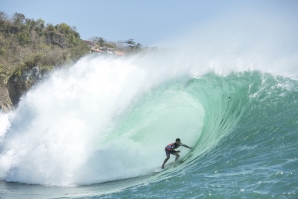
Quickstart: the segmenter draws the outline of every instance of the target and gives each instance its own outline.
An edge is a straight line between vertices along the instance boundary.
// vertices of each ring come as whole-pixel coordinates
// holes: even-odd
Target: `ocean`
[[[79,60],[76,64],[57,69],[41,82],[30,89],[22,98],[17,108],[9,113],[0,113],[0,198],[297,198],[298,188],[297,152],[298,146],[298,115],[297,102],[298,98],[297,35],[290,40],[284,39],[289,30],[275,26],[270,31],[276,30],[276,36],[267,37],[262,28],[248,35],[236,31],[210,35],[208,29],[197,37],[192,32],[190,38],[197,38],[196,45],[187,37],[178,48],[171,47],[121,58],[105,57],[94,55],[89,55]],[[174,142],[176,138],[193,149],[179,147],[181,157],[174,165],[159,173],[151,173],[160,168],[166,156],[164,149],[167,144]],[[168,163],[172,163],[175,159],[172,155]],[[225,26],[223,30],[231,30]]]

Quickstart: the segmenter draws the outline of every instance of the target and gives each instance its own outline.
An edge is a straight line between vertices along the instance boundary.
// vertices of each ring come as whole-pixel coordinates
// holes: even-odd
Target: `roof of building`
[[[91,49],[92,51],[97,52],[104,52],[102,50],[96,49]]]

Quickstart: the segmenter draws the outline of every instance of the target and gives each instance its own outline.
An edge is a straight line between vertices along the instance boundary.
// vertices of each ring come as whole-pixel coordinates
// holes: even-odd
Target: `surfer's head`
[[[180,144],[180,138],[177,138],[176,141],[177,144]]]

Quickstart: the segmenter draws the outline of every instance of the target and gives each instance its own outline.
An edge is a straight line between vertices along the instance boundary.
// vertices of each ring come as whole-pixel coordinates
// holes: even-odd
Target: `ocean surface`
[[[298,198],[298,72],[297,35],[285,28],[278,26],[269,29],[263,26],[247,35],[240,31],[232,31],[238,25],[231,28],[225,26],[220,35],[210,35],[214,27],[199,33],[199,37],[193,33],[181,42],[180,48],[171,47],[124,58],[104,57],[93,55],[86,56],[73,65],[64,67],[55,71],[24,95],[16,109],[8,113],[0,113],[0,198]],[[181,156],[178,162],[161,172],[155,173],[161,166],[165,158],[164,147],[179,137],[183,143],[194,148],[190,150],[180,146]],[[276,33],[268,38],[265,30]],[[168,163],[175,161],[173,155]],[[194,38],[199,38],[195,40],[198,45],[193,44]]]

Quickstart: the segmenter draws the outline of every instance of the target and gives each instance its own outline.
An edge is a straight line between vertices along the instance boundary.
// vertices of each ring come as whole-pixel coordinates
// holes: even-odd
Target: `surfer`
[[[179,157],[179,155],[180,151],[175,151],[175,149],[176,149],[180,146],[186,147],[187,148],[192,149],[192,147],[190,147],[184,144],[183,145],[178,137],[176,140],[176,142],[170,144],[165,147],[165,152],[167,157],[164,161],[163,166],[162,164],[162,169],[164,169],[164,166],[170,157],[170,154],[175,155],[176,155],[176,158],[175,160],[176,162]]]

